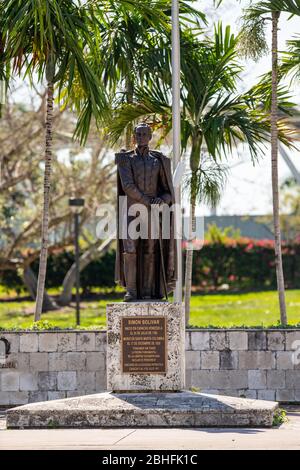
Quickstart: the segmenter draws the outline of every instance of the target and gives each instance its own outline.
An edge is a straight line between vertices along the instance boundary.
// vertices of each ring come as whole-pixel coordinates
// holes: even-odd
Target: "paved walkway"
[[[137,449],[152,450],[159,449],[166,450],[179,449],[183,450],[222,449],[289,449],[300,450],[300,407],[287,407],[289,421],[278,428],[264,429],[216,429],[212,428],[186,429],[91,429],[49,430],[7,430],[5,423],[5,413],[0,414],[0,450],[19,449],[50,450],[59,449],[130,450]]]

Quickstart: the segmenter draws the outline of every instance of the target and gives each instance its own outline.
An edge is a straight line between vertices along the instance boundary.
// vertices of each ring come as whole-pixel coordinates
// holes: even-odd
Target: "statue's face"
[[[135,137],[135,141],[138,146],[148,146],[149,143],[152,137],[150,128],[142,126],[136,128],[134,136]]]

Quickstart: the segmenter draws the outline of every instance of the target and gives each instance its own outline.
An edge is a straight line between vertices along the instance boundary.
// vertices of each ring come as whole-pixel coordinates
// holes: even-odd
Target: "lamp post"
[[[71,210],[74,214],[74,232],[75,238],[74,242],[75,246],[75,259],[76,293],[76,326],[80,325],[80,295],[79,291],[80,285],[79,257],[79,215],[82,210],[84,206],[84,202],[85,202],[83,198],[69,198],[69,205]]]
[[[172,0],[172,117],[173,139],[173,170],[175,170],[180,162],[181,152],[180,150],[181,146],[181,129],[180,88],[180,36],[179,13],[179,0]],[[181,303],[182,299],[182,242],[181,237],[176,240],[177,250],[178,278],[174,294],[174,301]],[[180,186],[175,187],[175,199],[177,204],[181,205],[181,191]],[[181,221],[175,220],[177,227],[181,227]]]

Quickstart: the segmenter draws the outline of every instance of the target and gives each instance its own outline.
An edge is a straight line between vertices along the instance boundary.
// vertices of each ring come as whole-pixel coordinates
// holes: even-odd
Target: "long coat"
[[[177,258],[176,241],[174,237],[174,212],[170,210],[170,239],[162,239],[163,258],[165,270],[167,289],[168,294],[172,292],[175,288],[177,277]],[[126,196],[122,186],[119,171],[117,171],[117,192],[118,196],[117,211],[117,244],[115,266],[115,282],[126,288],[126,284],[124,274],[123,245],[123,241],[119,232],[119,196]],[[172,180],[171,163],[170,159],[163,155],[161,152],[150,150],[149,153],[159,159],[162,165],[171,198],[170,207],[175,203],[175,198],[173,184]],[[164,287],[163,274],[161,264],[161,256],[159,244],[157,243],[156,257],[155,286],[155,291],[153,298],[162,299],[165,295],[165,291]],[[123,152],[115,154],[115,162],[118,166],[121,164],[132,165],[135,154],[133,150],[128,152]],[[138,272],[137,279],[141,280],[139,269],[142,269],[142,251],[138,251]],[[142,285],[138,285],[138,299],[142,294]]]

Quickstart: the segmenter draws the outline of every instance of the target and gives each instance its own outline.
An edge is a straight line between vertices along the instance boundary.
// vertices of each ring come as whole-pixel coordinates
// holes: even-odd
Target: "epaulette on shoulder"
[[[123,165],[128,163],[128,158],[130,158],[134,153],[134,151],[132,150],[130,151],[122,151],[118,153],[115,154],[115,164],[119,165]]]
[[[154,155],[159,158],[169,158],[165,156],[162,152],[155,150],[150,150],[150,152]]]

